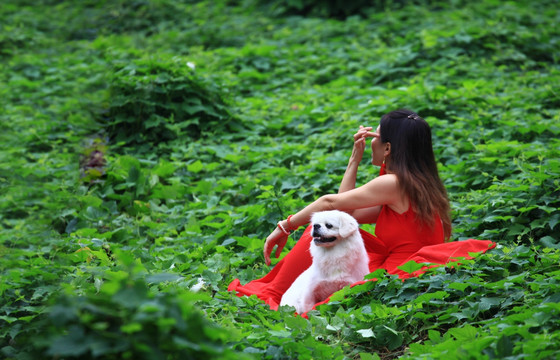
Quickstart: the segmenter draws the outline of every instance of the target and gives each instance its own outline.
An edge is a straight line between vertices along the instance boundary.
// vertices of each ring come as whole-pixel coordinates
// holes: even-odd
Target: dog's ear
[[[349,236],[354,232],[358,230],[358,224],[356,220],[352,217],[350,216],[342,216],[340,219],[339,235],[340,233],[341,237],[345,238]]]

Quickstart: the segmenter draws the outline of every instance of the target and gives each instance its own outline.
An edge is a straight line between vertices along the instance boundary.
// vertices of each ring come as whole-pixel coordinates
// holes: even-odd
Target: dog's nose
[[[319,230],[321,226],[320,224],[314,224],[313,227],[314,230]]]

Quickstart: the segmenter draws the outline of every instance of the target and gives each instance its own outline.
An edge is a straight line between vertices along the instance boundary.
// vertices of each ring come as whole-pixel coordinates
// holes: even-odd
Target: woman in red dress
[[[411,275],[396,268],[411,260],[421,263],[432,263],[443,264],[460,257],[470,258],[469,252],[483,252],[496,245],[490,241],[472,240],[449,242],[451,231],[450,209],[447,194],[438,172],[432,146],[431,131],[427,122],[414,112],[407,110],[397,110],[384,115],[375,131],[370,127],[361,126],[354,136],[354,147],[338,193],[323,196],[281,222],[267,238],[264,247],[265,262],[269,266],[271,253],[276,246],[275,257],[279,256],[287,241],[290,231],[309,223],[312,214],[320,211],[337,209],[352,214],[360,224],[376,223],[375,236],[360,229],[369,257],[369,268],[371,272],[381,268],[405,278]],[[228,290],[236,291],[238,295],[256,295],[274,309],[278,307],[282,296],[296,278],[312,264],[309,248],[312,239],[309,226],[300,239],[288,254],[264,277],[242,286],[237,278],[229,285]],[[371,138],[372,164],[381,167],[380,175],[360,187],[356,187],[358,166],[363,157],[367,138]]]

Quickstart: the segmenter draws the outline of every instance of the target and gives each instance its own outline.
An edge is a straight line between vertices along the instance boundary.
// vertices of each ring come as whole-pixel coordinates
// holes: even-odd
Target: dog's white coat
[[[313,228],[312,233],[313,239],[310,246],[310,250],[313,261],[311,266],[298,277],[282,297],[280,305],[289,305],[295,307],[297,312],[301,314],[311,310],[313,305],[324,300],[330,295],[348,285],[361,280],[369,273],[368,263],[369,259],[364,246],[357,221],[349,214],[336,210],[314,213],[311,220]],[[336,238],[331,242],[321,242],[321,238]]]

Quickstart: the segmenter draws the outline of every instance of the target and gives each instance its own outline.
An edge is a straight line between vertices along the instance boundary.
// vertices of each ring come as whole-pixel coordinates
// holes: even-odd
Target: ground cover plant
[[[356,9],[336,1],[318,1],[314,11],[307,1],[104,1],[6,0],[0,8],[0,286],[0,355],[9,359],[137,358],[156,359],[210,358],[441,359],[553,359],[560,350],[560,117],[559,14],[556,1],[382,2]],[[324,193],[336,192],[351,150],[351,135],[360,124],[375,126],[382,114],[397,108],[413,108],[432,125],[436,156],[453,208],[453,240],[473,238],[494,240],[498,247],[479,257],[431,269],[420,277],[401,281],[379,270],[368,277],[378,280],[338,292],[330,302],[301,319],[289,308],[272,311],[255,297],[237,297],[225,290],[234,277],[246,282],[270,271],[262,259],[262,242],[278,221]],[[357,182],[365,182],[377,172],[364,162]],[[419,269],[407,263],[407,272]]]

